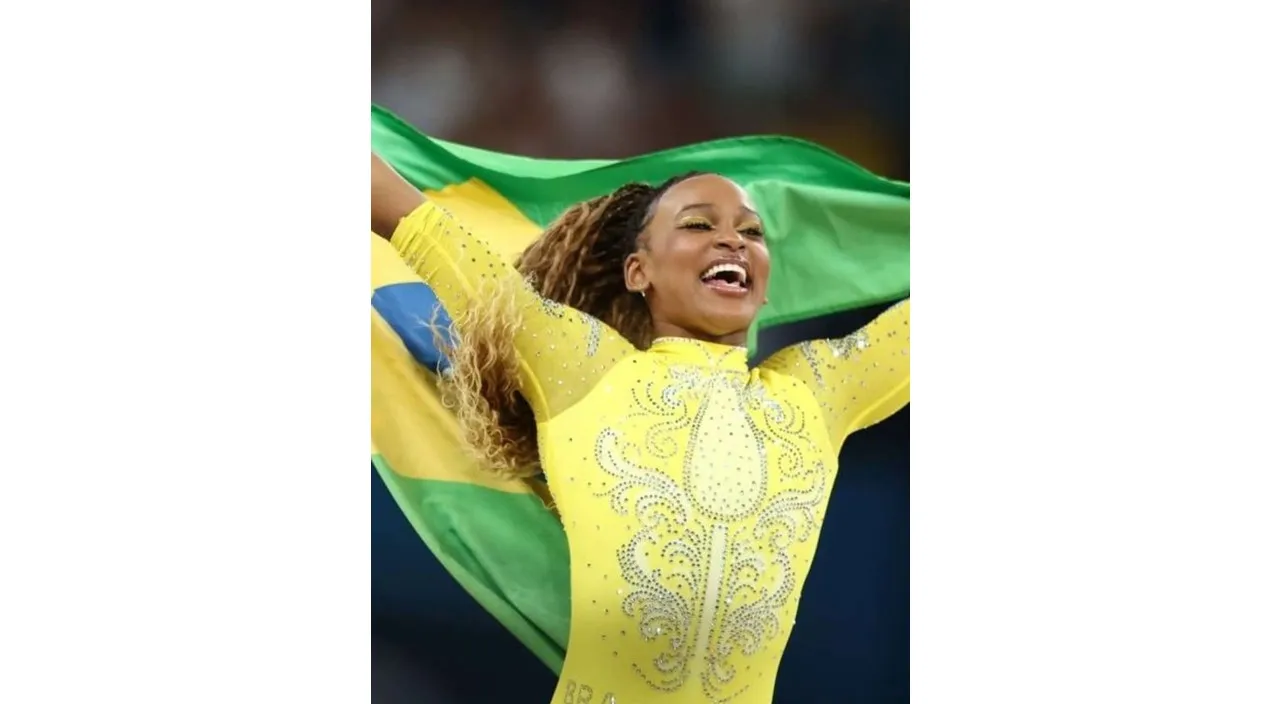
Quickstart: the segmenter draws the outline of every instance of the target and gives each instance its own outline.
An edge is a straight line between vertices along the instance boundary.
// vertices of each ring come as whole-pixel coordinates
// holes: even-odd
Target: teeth
[[[704,272],[701,277],[704,281],[713,277],[719,273],[727,271],[732,272],[737,276],[737,282],[741,285],[745,285],[747,278],[746,270],[740,265],[726,263],[713,266]]]

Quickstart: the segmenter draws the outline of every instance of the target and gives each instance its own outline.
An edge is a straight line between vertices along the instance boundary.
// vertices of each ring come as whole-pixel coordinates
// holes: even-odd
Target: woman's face
[[[639,250],[628,258],[624,272],[628,289],[644,292],[658,336],[687,336],[730,344],[744,344],[747,331],[764,303],[771,263],[760,218],[746,192],[734,182],[717,175],[697,175],[669,188],[655,205],[651,219],[639,237]]]

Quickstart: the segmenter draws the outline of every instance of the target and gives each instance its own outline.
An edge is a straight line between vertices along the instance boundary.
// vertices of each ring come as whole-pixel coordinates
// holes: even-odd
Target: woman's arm
[[[769,358],[760,366],[801,380],[812,392],[824,415],[833,446],[838,449],[849,434],[883,420],[904,407],[910,401],[910,376],[909,343],[910,299],[886,311],[865,327],[843,338],[805,342],[785,348]]]
[[[424,195],[400,176],[376,154],[371,154],[372,167],[371,182],[371,197],[372,205],[371,230],[385,239],[390,240],[399,222],[426,200]]]
[[[447,313],[456,321],[478,306],[489,306],[496,316],[507,312],[503,307],[509,295],[518,319],[509,328],[520,369],[521,392],[539,419],[548,419],[581,399],[617,361],[635,350],[621,335],[593,317],[542,298],[522,280],[517,270],[443,208],[432,202],[375,155],[372,160],[372,230],[388,240],[410,267],[430,286]],[[422,319],[430,322],[435,311],[422,311]]]

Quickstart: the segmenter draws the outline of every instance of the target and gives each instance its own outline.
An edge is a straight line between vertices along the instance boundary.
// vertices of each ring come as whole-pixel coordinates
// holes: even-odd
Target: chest
[[[646,373],[608,377],[584,401],[541,429],[544,462],[551,488],[563,510],[604,502],[616,513],[645,495],[680,507],[686,517],[721,523],[736,523],[761,514],[773,496],[799,491],[824,501],[836,463],[815,402],[788,379],[776,380],[753,373],[678,366],[649,369]]]

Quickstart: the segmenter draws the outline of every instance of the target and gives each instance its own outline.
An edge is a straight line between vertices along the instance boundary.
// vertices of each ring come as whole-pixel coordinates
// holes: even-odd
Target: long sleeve
[[[614,330],[593,317],[543,298],[521,281],[518,272],[442,207],[428,201],[401,220],[390,242],[410,267],[431,287],[449,316],[456,319],[476,303],[476,296],[485,294],[485,285],[509,277],[521,318],[515,333],[515,349],[521,368],[521,392],[540,420],[547,420],[580,400],[618,360],[634,351],[633,346]]]
[[[910,397],[909,325],[911,304],[908,299],[886,311],[865,327],[843,338],[803,342],[783,349],[766,360],[761,367],[798,379],[811,391],[824,415],[833,446],[838,449],[848,435],[884,420],[909,403]]]

